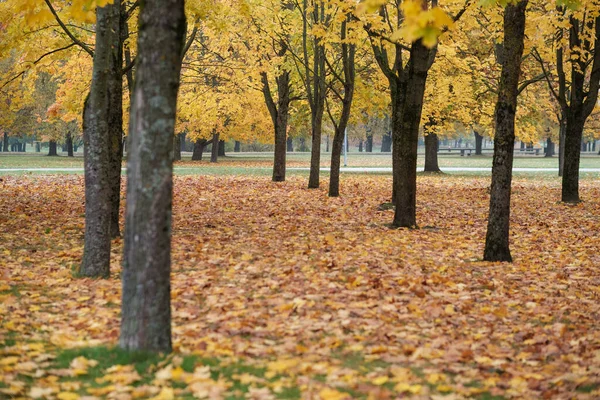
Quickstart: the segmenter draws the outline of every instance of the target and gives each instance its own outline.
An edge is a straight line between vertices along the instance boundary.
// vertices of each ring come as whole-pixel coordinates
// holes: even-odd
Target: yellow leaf
[[[348,399],[350,396],[346,393],[340,392],[334,389],[326,388],[319,392],[319,395],[320,399],[325,400],[337,400]]]
[[[80,398],[80,397],[77,393],[71,392],[62,392],[58,394],[57,397],[60,400],[76,400]]]
[[[381,376],[372,380],[372,383],[379,386],[384,384],[388,382],[389,378],[386,376]]]

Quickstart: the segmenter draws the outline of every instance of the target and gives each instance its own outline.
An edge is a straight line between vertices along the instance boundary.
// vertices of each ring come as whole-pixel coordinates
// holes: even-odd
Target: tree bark
[[[555,152],[554,149],[554,143],[550,137],[548,137],[546,143],[546,150],[545,157],[553,157]]]
[[[411,47],[405,91],[398,92],[404,94],[404,99],[400,105],[402,106],[400,115],[396,112],[394,116],[393,143],[393,153],[394,197],[395,211],[393,225],[397,227],[416,227],[416,173],[419,130],[428,71],[431,65],[436,49],[427,49],[420,40],[413,43]]]
[[[4,132],[3,137],[3,152],[9,152],[9,140],[8,133],[6,132]]]
[[[572,113],[568,113],[567,117],[567,121],[565,133],[564,152],[564,161],[562,181],[562,201],[569,203],[576,203],[580,201],[579,194],[579,169],[581,150],[581,143],[585,120]]]
[[[373,134],[371,133],[366,136],[366,139],[365,152],[372,153],[373,149]]]
[[[49,151],[48,156],[57,156],[57,145],[56,141],[52,140],[50,141],[49,142]]]
[[[363,152],[363,142],[365,142],[361,139],[359,142],[358,150],[359,152]]]
[[[506,5],[504,16],[504,57],[495,112],[495,132],[490,205],[484,255],[484,261],[512,261],[509,244],[510,202],[515,133],[514,128],[517,103],[519,76],[524,44],[525,17],[528,0],[521,0],[514,4]]]
[[[97,8],[96,47],[93,63],[93,72],[90,93],[84,105],[84,158],[85,180],[85,234],[83,259],[79,274],[83,276],[108,278],[110,273],[110,250],[111,228],[112,214],[114,178],[111,161],[114,157],[113,140],[115,124],[118,124],[119,137],[122,129],[122,103],[120,43],[120,0],[116,0],[113,4]],[[116,228],[118,231],[118,219]]]
[[[355,86],[355,59],[356,45],[346,43],[347,31],[347,23],[352,19],[349,14],[346,21],[342,22],[340,38],[342,43],[341,48],[341,56],[343,72],[342,76],[343,80],[340,82],[343,86],[342,108],[338,123],[334,122],[334,117],[330,114],[335,130],[332,147],[330,171],[329,194],[330,198],[339,196],[340,162],[341,154],[347,127],[349,121]]]
[[[236,139],[234,146],[234,152],[237,153],[241,152],[241,145],[240,141],[237,141]]]
[[[179,134],[175,134],[174,136],[173,151],[173,160],[176,161],[180,161],[181,159],[181,138]]]
[[[475,145],[476,149],[475,155],[482,155],[483,141],[483,136],[478,133],[479,132],[473,131],[474,132],[475,140]]]
[[[66,141],[67,151],[68,157],[74,157],[73,144],[72,134],[69,131],[66,136]]]
[[[170,276],[172,186],[172,176],[173,172],[172,151],[181,63],[181,54],[184,42],[186,23],[183,0],[144,0],[140,5],[137,66],[130,125],[131,145],[128,164],[126,226],[123,261],[123,287],[120,347],[129,350],[138,350],[170,352],[172,348],[171,339]]]
[[[210,162],[213,163],[217,163],[218,161],[218,155],[219,137],[219,133],[214,133],[213,136],[212,140],[211,157]]]
[[[25,140],[22,144],[21,152],[22,150],[22,152],[26,152],[26,144],[27,144]]]
[[[224,157],[225,155],[225,141],[223,140],[219,140],[218,147],[218,156],[220,157]]]
[[[382,138],[382,141],[381,152],[391,152],[392,139],[392,135],[390,131],[386,132],[385,132]]]
[[[561,177],[563,176],[564,168],[564,157],[565,147],[566,125],[566,121],[562,120],[560,121],[559,122],[559,171],[558,176]]]
[[[197,139],[194,143],[194,145],[192,157],[192,161],[201,161],[203,155],[204,149],[208,141],[204,139]]]
[[[287,151],[290,152],[294,152],[293,141],[292,137],[288,137],[287,142]]]
[[[437,134],[431,133],[425,135],[425,159],[424,172],[441,172],[438,162],[438,158],[439,140]]]

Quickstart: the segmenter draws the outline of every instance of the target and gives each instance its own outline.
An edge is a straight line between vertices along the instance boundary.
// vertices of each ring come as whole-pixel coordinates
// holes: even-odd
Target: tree
[[[170,269],[172,188],[172,148],[175,129],[178,91],[181,67],[181,54],[184,44],[186,20],[183,0],[147,0],[140,3],[137,64],[130,120],[130,147],[127,171],[127,197],[122,279],[123,283],[120,347],[129,350],[171,351]]]
[[[120,41],[120,26],[121,0],[115,0],[112,4],[97,8],[96,41],[91,89],[84,106],[83,126],[84,134],[84,157],[86,198],[84,254],[79,274],[83,276],[98,277],[108,277],[110,272],[110,256],[113,195],[120,196],[119,192],[112,194],[115,189],[112,184],[115,177],[111,170],[113,153],[120,150],[120,138],[122,130],[122,78],[121,67],[122,59]]]
[[[581,144],[585,123],[596,105],[600,83],[600,49],[600,19],[597,2],[582,0],[580,8],[560,6],[556,8],[557,20],[553,34],[556,39],[554,56],[555,72],[550,69],[540,51],[533,52],[544,71],[550,91],[559,105],[559,119],[561,131],[561,153],[564,149],[562,183],[562,202],[580,202],[579,189],[579,172]]]
[[[509,228],[510,204],[513,158],[515,134],[514,133],[520,70],[524,46],[525,28],[525,14],[528,0],[521,0],[514,4],[508,4],[505,9],[504,16],[504,56],[502,62],[502,69],[495,112],[495,130],[490,207],[484,255],[484,261],[512,261],[509,246]]]

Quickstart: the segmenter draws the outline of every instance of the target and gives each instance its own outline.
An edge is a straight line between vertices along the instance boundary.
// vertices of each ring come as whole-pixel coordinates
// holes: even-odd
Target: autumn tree
[[[138,53],[130,121],[130,148],[127,171],[127,198],[122,280],[123,284],[120,347],[131,350],[171,351],[171,337],[170,282],[172,184],[172,146],[176,121],[177,95],[180,79],[181,55],[184,44],[186,20],[183,0],[147,0],[140,3],[138,42]]]
[[[509,221],[513,158],[515,134],[514,132],[521,61],[523,53],[525,30],[525,16],[528,0],[521,0],[513,4],[508,4],[504,11],[504,32],[502,69],[499,86],[495,115],[494,157],[493,161],[490,206],[484,256],[485,261],[512,261],[509,246]]]

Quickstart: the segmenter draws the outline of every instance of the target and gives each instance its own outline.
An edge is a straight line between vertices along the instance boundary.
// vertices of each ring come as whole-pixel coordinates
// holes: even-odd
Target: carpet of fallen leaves
[[[328,199],[325,190],[306,190],[306,179],[297,176],[284,183],[271,183],[267,177],[176,177],[174,205],[172,294],[174,347],[178,355],[192,354],[254,365],[267,371],[262,378],[246,374],[235,378],[251,386],[245,397],[260,399],[274,398],[286,387],[298,387],[302,398],[342,399],[352,397],[379,399],[402,397],[451,399],[468,397],[545,398],[596,398],[600,397],[600,181],[583,181],[581,192],[585,202],[572,207],[559,202],[559,181],[515,180],[511,232],[513,264],[481,262],[486,225],[489,178],[419,177],[418,218],[421,230],[388,229],[394,211],[378,209],[389,197],[391,177],[358,176],[342,179],[342,198]],[[0,343],[13,339],[0,350],[0,397],[78,398],[74,382],[62,381],[59,376],[84,374],[94,360],[78,357],[67,370],[52,370],[52,360],[60,350],[78,346],[115,345],[118,339],[120,307],[120,239],[114,242],[111,280],[74,279],[71,271],[80,263],[83,241],[83,178],[79,176],[41,176],[37,177],[3,177],[0,186]],[[200,365],[192,374],[181,370],[177,356],[164,363],[151,384],[134,390],[131,368],[114,367],[87,392],[91,398],[179,397],[218,398],[230,396],[228,380],[213,381]],[[184,386],[171,385],[178,379]]]

